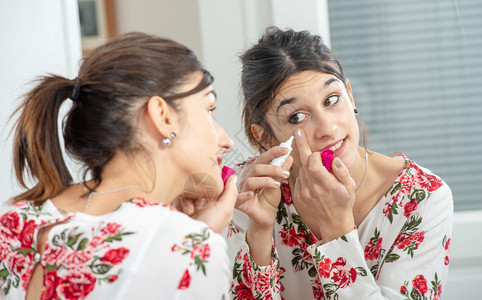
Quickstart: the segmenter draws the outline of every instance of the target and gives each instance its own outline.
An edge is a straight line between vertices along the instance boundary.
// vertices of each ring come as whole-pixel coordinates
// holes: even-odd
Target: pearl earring
[[[166,147],[170,147],[172,144],[172,140],[167,138],[163,138],[161,141],[162,145]],[[176,135],[173,131],[170,135],[173,140],[176,136]]]
[[[359,112],[357,108],[354,109],[354,114],[357,115],[359,114]]]

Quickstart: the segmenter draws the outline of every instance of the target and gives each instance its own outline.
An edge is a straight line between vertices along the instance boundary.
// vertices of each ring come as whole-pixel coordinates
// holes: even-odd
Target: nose
[[[337,127],[337,124],[334,119],[334,116],[330,115],[330,114],[323,111],[321,111],[314,115],[315,120],[314,124],[315,128],[314,127],[315,138],[318,139],[330,138],[335,131]]]
[[[234,147],[234,142],[219,124],[216,123],[217,131],[219,139],[219,146],[222,154],[232,151]]]

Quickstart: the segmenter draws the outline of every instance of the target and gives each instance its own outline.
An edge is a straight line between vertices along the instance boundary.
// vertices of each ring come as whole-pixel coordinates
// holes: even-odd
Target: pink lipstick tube
[[[334,151],[333,151],[329,149],[325,149],[321,151],[321,155],[322,161],[323,164],[328,171],[331,171],[332,169],[332,162],[334,158]]]
[[[232,175],[235,174],[235,170],[232,169],[226,166],[223,166],[222,170],[222,174],[221,174],[224,185],[231,174]]]

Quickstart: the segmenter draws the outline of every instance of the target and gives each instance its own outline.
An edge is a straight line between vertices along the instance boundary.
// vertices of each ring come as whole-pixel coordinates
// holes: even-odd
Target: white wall
[[[28,83],[40,75],[50,72],[72,78],[77,74],[78,64],[81,57],[80,30],[78,19],[78,8],[75,0],[33,0],[29,1],[7,0],[0,0],[0,97],[2,104],[0,111],[0,137],[2,141],[0,145],[0,191],[2,191],[2,199],[7,199],[20,190],[13,179],[11,148],[11,139],[7,137],[13,123],[7,123],[8,118],[18,104],[18,98],[27,91],[29,87]]]
[[[198,56],[202,55],[200,30],[199,25],[199,12],[197,0],[181,0],[169,1],[147,0],[116,0],[114,4],[115,6],[117,22],[117,29],[118,33],[123,33],[131,31],[140,31],[173,39],[184,44],[193,50]]]

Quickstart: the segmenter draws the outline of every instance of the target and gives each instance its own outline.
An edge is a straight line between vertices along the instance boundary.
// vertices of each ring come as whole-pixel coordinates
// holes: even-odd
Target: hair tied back
[[[77,102],[80,94],[80,81],[78,77],[76,77],[73,81],[74,87],[73,85],[72,96],[71,94],[70,98],[73,102]]]

